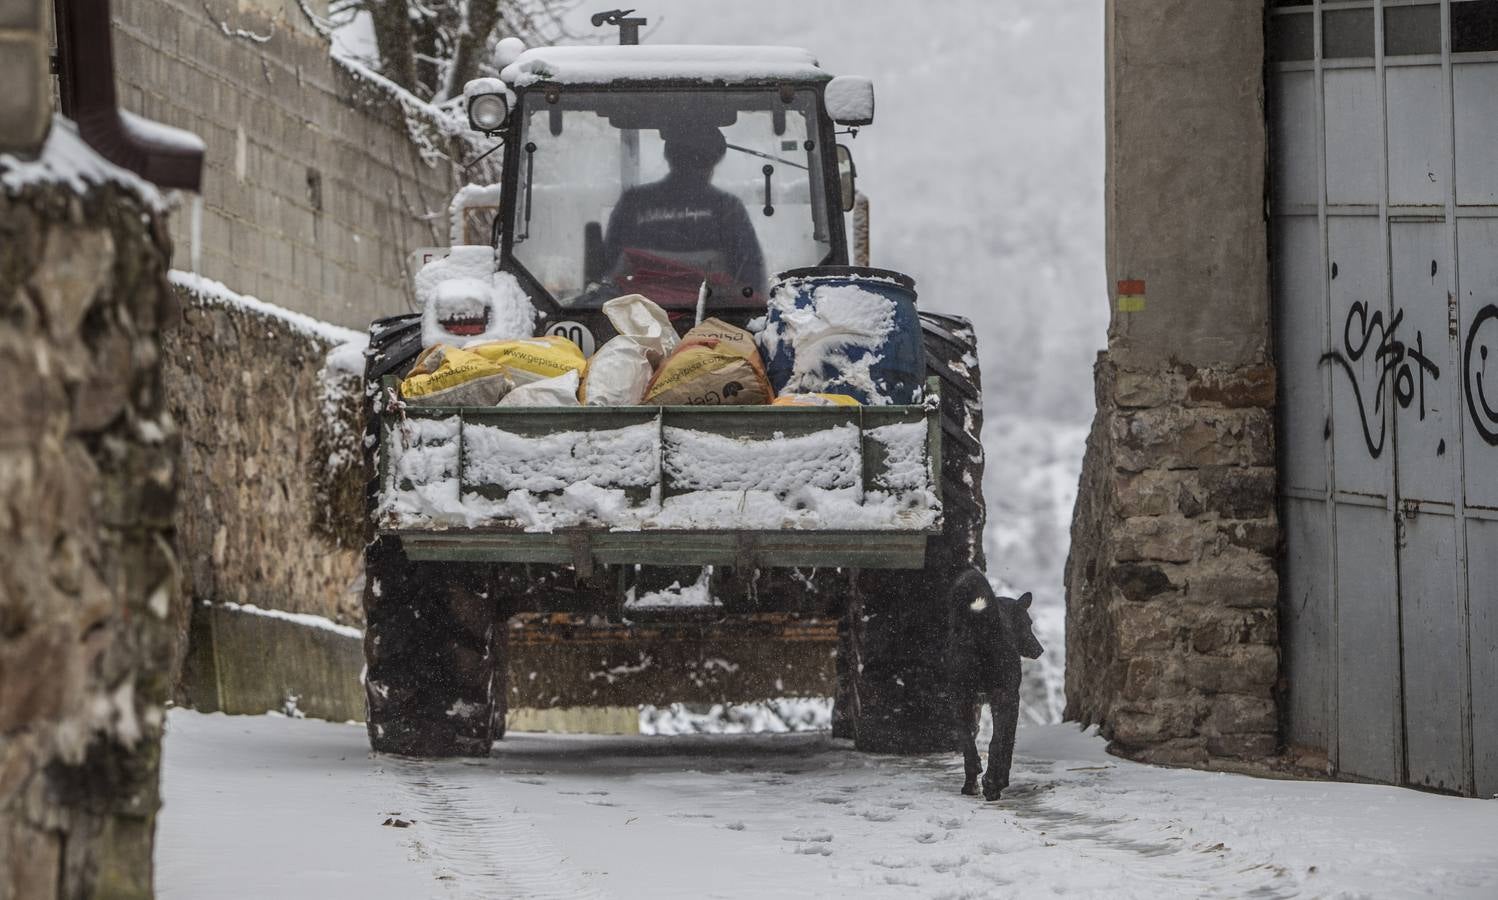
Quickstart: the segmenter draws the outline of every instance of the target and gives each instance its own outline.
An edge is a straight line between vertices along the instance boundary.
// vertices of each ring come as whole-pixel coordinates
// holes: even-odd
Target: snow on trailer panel
[[[608,85],[617,82],[689,82],[730,85],[787,82],[827,82],[831,77],[808,51],[794,47],[707,45],[629,45],[625,46],[575,46],[531,48],[501,71],[502,79],[513,86],[521,88],[541,82],[576,85]]]
[[[413,559],[570,563],[589,571],[593,564],[639,563],[914,568],[922,564],[927,536],[941,530],[939,418],[930,405],[904,407],[647,407],[530,409],[409,407],[382,423],[381,484],[377,523],[382,532],[400,536]]]

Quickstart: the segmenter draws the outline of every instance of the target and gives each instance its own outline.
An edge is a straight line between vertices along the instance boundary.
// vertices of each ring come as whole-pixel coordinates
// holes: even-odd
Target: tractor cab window
[[[831,249],[813,91],[753,91],[532,91],[524,99],[518,155],[519,179],[512,232],[512,257],[564,307],[592,307],[621,294],[640,293],[669,308],[694,307],[703,280],[712,288],[712,308],[763,306],[769,277],[780,270],[824,263]]]

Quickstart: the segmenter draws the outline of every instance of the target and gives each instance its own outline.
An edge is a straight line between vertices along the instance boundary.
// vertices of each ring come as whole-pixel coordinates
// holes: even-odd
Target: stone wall
[[[176,522],[186,593],[198,604],[227,602],[322,616],[341,624],[363,627],[359,585],[363,514],[361,432],[357,376],[325,378],[326,356],[344,334],[248,303],[215,283],[177,277],[183,320],[166,341],[165,380],[170,407],[182,430],[181,472],[186,491]]]
[[[0,634],[0,898],[7,900],[90,896],[149,897],[162,724],[181,609],[172,536],[176,491],[176,431],[166,408],[160,373],[159,334],[176,312],[164,275],[171,248],[162,219],[135,195],[110,183],[79,195],[66,185],[16,182],[0,198],[0,378],[6,386],[0,405]]]
[[[1273,370],[1266,365],[1226,371],[1183,368],[1124,370],[1105,357],[1097,365],[1098,415],[1089,439],[1068,567],[1067,718],[1100,725],[1119,751],[1156,762],[1207,763],[1213,758],[1261,758],[1277,751],[1277,601],[1278,595],[1273,416],[1275,389]]]
[[[446,206],[455,186],[451,142],[432,121],[430,109],[382,88],[379,81],[331,60],[328,41],[294,0],[131,0],[113,4],[115,54],[121,106],[141,115],[198,133],[208,145],[203,176],[201,241],[195,246],[188,210],[173,222],[174,268],[196,271],[234,288],[327,321],[363,330],[373,318],[409,310],[407,255],[419,246],[447,245]],[[314,12],[327,3],[304,4]]]
[[[1108,348],[1095,365],[1097,415],[1088,441],[1067,569],[1067,718],[1100,725],[1115,750],[1151,761],[1202,764],[1267,757],[1277,751],[1278,600],[1274,366],[1271,352],[1265,197],[1262,0],[1229,0],[1208,5],[1185,0],[1112,0],[1107,6],[1107,233],[1111,310]]]

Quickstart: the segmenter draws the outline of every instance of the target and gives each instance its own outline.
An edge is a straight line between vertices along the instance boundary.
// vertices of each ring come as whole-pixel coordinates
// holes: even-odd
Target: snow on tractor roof
[[[687,81],[707,83],[739,84],[773,82],[823,82],[832,76],[819,67],[814,55],[803,49],[790,47],[714,45],[628,45],[624,46],[587,46],[543,47],[527,50],[514,62],[504,68],[500,76],[509,84],[520,87],[542,82],[568,84],[605,85],[617,81]]]

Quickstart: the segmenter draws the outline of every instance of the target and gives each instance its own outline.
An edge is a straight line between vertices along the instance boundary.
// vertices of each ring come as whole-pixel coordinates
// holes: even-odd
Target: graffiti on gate
[[[1464,350],[1466,381],[1464,388],[1467,408],[1477,433],[1490,445],[1498,446],[1498,360],[1495,359],[1494,370],[1490,375],[1488,367],[1490,355],[1498,358],[1498,305],[1489,304],[1478,311],[1466,335]]]
[[[1346,373],[1356,401],[1361,429],[1368,452],[1375,460],[1381,456],[1386,443],[1388,423],[1384,407],[1392,385],[1392,401],[1402,410],[1417,404],[1418,419],[1424,422],[1428,409],[1426,398],[1427,382],[1440,381],[1440,368],[1426,353],[1422,331],[1415,331],[1412,345],[1402,340],[1399,333],[1405,311],[1397,308],[1386,322],[1382,311],[1371,310],[1368,304],[1359,300],[1350,306],[1344,325],[1341,347],[1323,355],[1322,362],[1334,362]],[[1467,412],[1478,435],[1489,445],[1498,446],[1498,304],[1489,304],[1478,310],[1465,336],[1462,359],[1466,381],[1463,387]],[[1370,397],[1365,396],[1357,366],[1370,352],[1377,384]]]
[[[1386,324],[1382,311],[1371,310],[1366,302],[1356,301],[1351,306],[1344,324],[1342,347],[1324,354],[1321,362],[1335,362],[1347,373],[1355,398],[1366,447],[1373,458],[1378,459],[1384,450],[1387,434],[1387,418],[1384,413],[1387,390],[1392,384],[1394,402],[1402,409],[1407,409],[1418,400],[1418,415],[1422,422],[1426,416],[1426,381],[1439,381],[1440,369],[1425,353],[1423,333],[1416,330],[1412,347],[1399,338],[1399,330],[1404,318],[1404,310],[1396,309]],[[1364,394],[1355,365],[1371,351],[1378,382],[1373,394],[1371,408]]]

